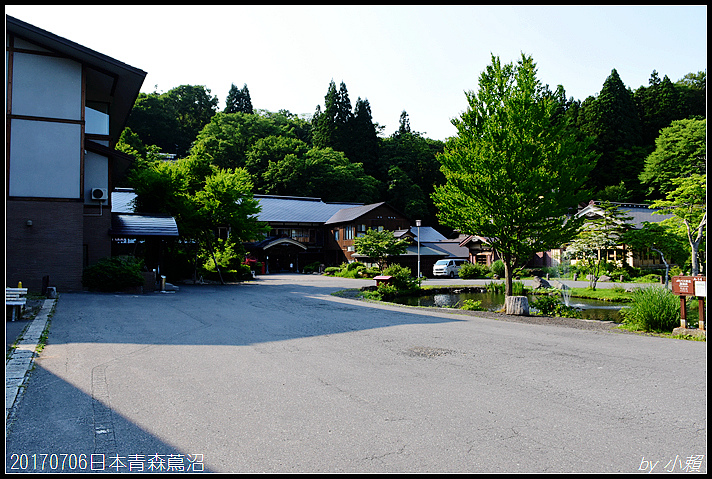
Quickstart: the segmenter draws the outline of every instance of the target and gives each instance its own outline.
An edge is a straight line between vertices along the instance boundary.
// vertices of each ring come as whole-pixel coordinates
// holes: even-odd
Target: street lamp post
[[[419,281],[421,277],[420,251],[420,232],[421,220],[416,220],[416,225],[418,229],[417,241],[418,241],[417,271],[417,277]]]

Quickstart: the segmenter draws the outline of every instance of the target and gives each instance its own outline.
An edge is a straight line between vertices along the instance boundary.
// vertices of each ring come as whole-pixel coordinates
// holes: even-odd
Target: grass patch
[[[571,288],[570,293],[570,297],[618,302],[628,302],[632,301],[633,293],[627,292],[622,288],[599,288],[595,290],[588,288]]]

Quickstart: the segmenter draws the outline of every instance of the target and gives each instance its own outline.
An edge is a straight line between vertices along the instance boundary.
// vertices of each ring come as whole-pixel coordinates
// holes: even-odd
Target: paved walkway
[[[6,364],[6,421],[23,387],[27,373],[32,369],[37,348],[41,337],[48,325],[49,315],[56,303],[56,299],[47,299],[39,312],[26,329],[13,339],[7,338],[8,344],[13,344],[17,340],[17,346],[7,355]]]

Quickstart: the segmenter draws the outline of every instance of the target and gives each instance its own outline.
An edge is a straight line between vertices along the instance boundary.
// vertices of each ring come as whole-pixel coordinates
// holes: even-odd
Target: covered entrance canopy
[[[259,242],[247,245],[247,249],[260,261],[267,265],[267,272],[276,273],[282,271],[298,271],[306,265],[300,263],[300,255],[307,251],[307,246],[297,241],[287,237],[271,237]]]

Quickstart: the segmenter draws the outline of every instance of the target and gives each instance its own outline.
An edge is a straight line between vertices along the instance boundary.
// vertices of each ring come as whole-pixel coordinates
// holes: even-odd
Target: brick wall
[[[84,206],[81,202],[67,201],[14,201],[8,200],[6,204],[6,282],[8,286],[16,286],[19,280],[34,293],[41,290],[43,276],[50,275],[50,286],[56,286],[59,292],[82,290],[81,277],[83,267],[84,243],[89,245],[90,258],[103,254],[110,255],[110,242],[108,236],[108,230],[110,223],[110,213],[105,207],[102,217],[92,218],[84,216]],[[87,232],[86,242],[84,237],[85,225]],[[28,227],[28,220],[33,223]]]

